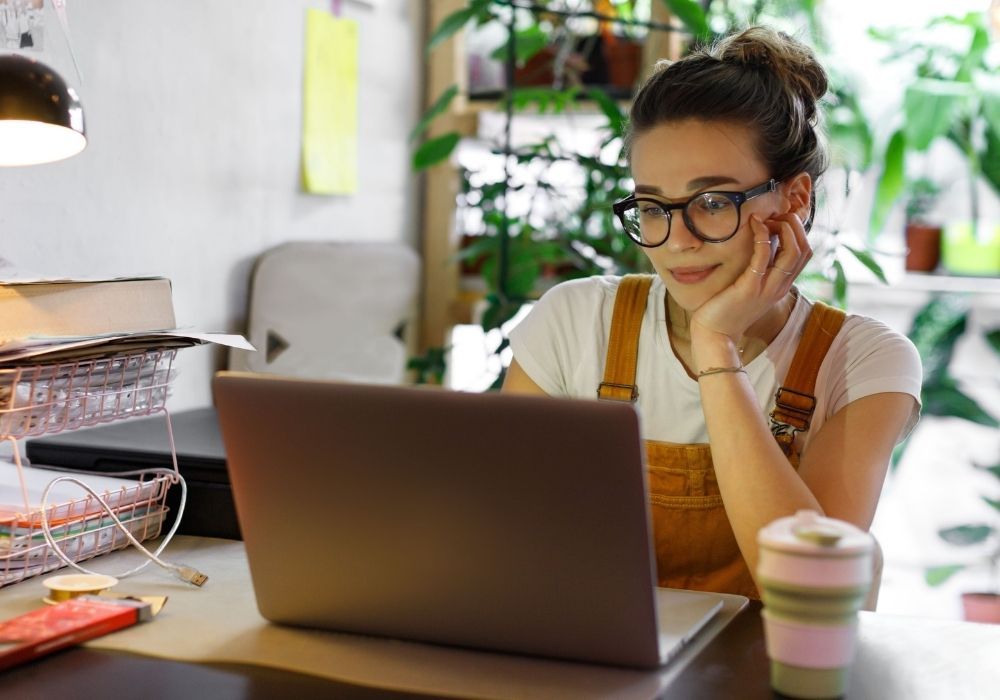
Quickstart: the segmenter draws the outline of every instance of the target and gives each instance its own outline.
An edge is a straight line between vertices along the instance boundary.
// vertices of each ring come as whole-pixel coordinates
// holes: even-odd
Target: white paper
[[[16,514],[24,514],[28,511],[37,512],[41,507],[42,496],[47,486],[55,479],[66,476],[80,480],[103,497],[112,509],[148,500],[154,495],[158,485],[155,480],[140,482],[136,480],[88,473],[62,471],[25,465],[21,466],[29,503],[26,510],[17,465],[9,461],[0,460],[0,524],[7,518]],[[47,507],[57,506],[88,498],[89,494],[77,484],[66,480],[54,485],[49,491],[46,503]],[[99,513],[102,509],[94,500],[87,512]],[[61,512],[57,511],[52,517],[62,517],[76,514],[77,508],[70,512]]]
[[[8,260],[0,257],[0,284],[29,284],[62,283],[99,282],[143,279],[163,279],[163,275],[134,275],[114,277],[105,277],[86,274],[47,275],[26,268],[20,267]]]
[[[92,348],[112,353],[117,345],[128,344],[131,349],[146,342],[150,349],[156,349],[158,344],[166,344],[169,348],[171,340],[182,341],[190,341],[190,345],[205,344],[212,343],[252,351],[256,350],[243,336],[234,334],[213,333],[179,329],[127,333],[113,333],[91,336],[69,337],[64,338],[39,336],[6,340],[0,340],[0,363],[18,361],[34,357],[44,360],[44,355],[82,348]]]

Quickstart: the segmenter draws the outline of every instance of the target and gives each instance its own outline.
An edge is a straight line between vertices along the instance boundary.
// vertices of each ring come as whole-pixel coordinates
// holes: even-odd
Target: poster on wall
[[[42,50],[44,46],[44,0],[0,0],[0,49],[17,50]]]

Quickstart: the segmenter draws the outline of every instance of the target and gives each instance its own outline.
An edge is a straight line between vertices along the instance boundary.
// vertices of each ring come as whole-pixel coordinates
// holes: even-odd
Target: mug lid
[[[870,534],[850,523],[821,515],[813,510],[800,510],[795,515],[778,519],[763,527],[758,534],[758,543],[763,547],[795,552],[803,552],[812,554],[836,556],[866,552],[872,548],[872,539]]]

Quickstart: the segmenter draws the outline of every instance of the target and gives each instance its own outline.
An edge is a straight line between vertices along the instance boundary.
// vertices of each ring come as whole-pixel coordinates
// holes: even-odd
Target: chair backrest
[[[405,377],[407,350],[402,334],[407,322],[413,317],[419,281],[419,259],[414,251],[403,243],[294,242],[283,244],[260,255],[251,274],[246,335],[258,352],[232,350],[228,363],[231,370],[260,372],[308,378],[388,383],[402,383]]]

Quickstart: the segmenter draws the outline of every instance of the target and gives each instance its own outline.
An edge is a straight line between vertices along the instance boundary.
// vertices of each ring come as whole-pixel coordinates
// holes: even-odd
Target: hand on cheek
[[[796,214],[787,213],[774,215],[765,221],[755,214],[750,216],[749,225],[754,241],[749,264],[733,283],[699,307],[692,317],[692,333],[696,332],[696,328],[708,333],[725,335],[736,343],[748,328],[788,294],[796,278],[812,255],[803,225]]]

